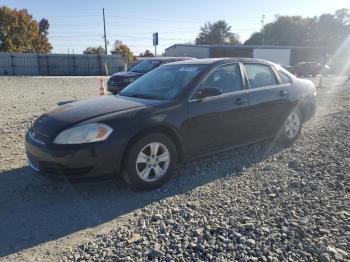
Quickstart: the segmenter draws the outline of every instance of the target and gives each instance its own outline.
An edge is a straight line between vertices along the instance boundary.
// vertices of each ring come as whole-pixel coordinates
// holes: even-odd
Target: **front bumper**
[[[61,179],[76,179],[80,178],[104,176],[119,173],[122,159],[122,146],[109,142],[108,140],[100,143],[94,143],[79,145],[67,145],[41,144],[34,140],[27,134],[25,141],[25,146],[27,157],[27,163],[33,170],[43,175]]]
[[[316,95],[308,99],[306,103],[304,103],[303,108],[303,122],[305,122],[312,118],[315,115],[317,106],[317,97]]]

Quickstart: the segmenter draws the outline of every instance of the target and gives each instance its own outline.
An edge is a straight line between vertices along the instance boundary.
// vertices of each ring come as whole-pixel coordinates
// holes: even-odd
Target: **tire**
[[[300,111],[301,110],[296,109],[291,112],[286,119],[281,128],[278,137],[278,139],[281,143],[286,144],[291,144],[295,142],[298,138],[300,135],[302,128],[302,115]]]
[[[167,182],[172,177],[174,168],[175,168],[177,161],[177,155],[176,148],[172,140],[167,136],[161,133],[153,133],[145,136],[133,143],[127,153],[124,167],[123,178],[129,186],[136,190],[151,190],[159,187]]]

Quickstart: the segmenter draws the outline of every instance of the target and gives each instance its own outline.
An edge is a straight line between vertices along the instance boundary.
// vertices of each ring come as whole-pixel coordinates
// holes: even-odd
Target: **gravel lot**
[[[116,180],[74,184],[59,182],[35,175],[26,167],[23,143],[24,134],[29,123],[42,113],[62,103],[98,95],[98,78],[56,78],[0,77],[1,106],[0,131],[0,260],[13,261],[60,261],[143,261],[148,259],[162,261],[212,260],[223,261],[350,261],[350,98],[350,86],[338,86],[334,78],[324,79],[325,88],[319,89],[319,106],[316,116],[305,124],[301,138],[293,145],[288,147],[268,142],[261,143],[226,152],[179,166],[175,178],[162,188],[151,192],[131,192],[121,179]]]

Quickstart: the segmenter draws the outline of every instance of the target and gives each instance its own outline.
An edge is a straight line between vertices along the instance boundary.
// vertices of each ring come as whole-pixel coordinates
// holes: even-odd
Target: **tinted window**
[[[232,65],[227,65],[219,67],[209,74],[207,78],[202,82],[198,92],[202,89],[209,88],[216,88],[220,90],[223,94],[241,90],[242,84],[241,80],[241,76],[239,66],[238,64],[230,64]]]
[[[273,71],[270,66],[261,64],[244,64],[244,65],[247,75],[250,87],[251,88],[257,88],[261,87],[274,85],[278,84],[277,81],[276,77]]]
[[[133,82],[124,89],[119,95],[125,96],[136,97],[148,99],[170,100],[176,97],[203,69],[207,67],[207,65],[164,65],[152,71]]]
[[[278,71],[279,76],[281,80],[282,84],[291,83],[291,79],[286,74],[281,71]]]
[[[157,60],[146,60],[137,64],[128,71],[140,73],[145,73],[150,71],[157,67],[161,64],[161,62]]]

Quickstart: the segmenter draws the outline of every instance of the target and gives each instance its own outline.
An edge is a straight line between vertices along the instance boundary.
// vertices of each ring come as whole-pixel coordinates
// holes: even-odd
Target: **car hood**
[[[37,133],[49,137],[56,135],[59,132],[71,126],[90,119],[112,113],[125,111],[156,104],[160,102],[156,100],[150,100],[110,95],[105,96],[78,102],[69,103],[42,115],[35,121],[32,128]]]
[[[127,78],[134,77],[138,77],[142,75],[142,73],[133,72],[129,71],[124,71],[126,72],[119,72],[112,75],[111,75],[110,79],[112,80],[115,79]]]

